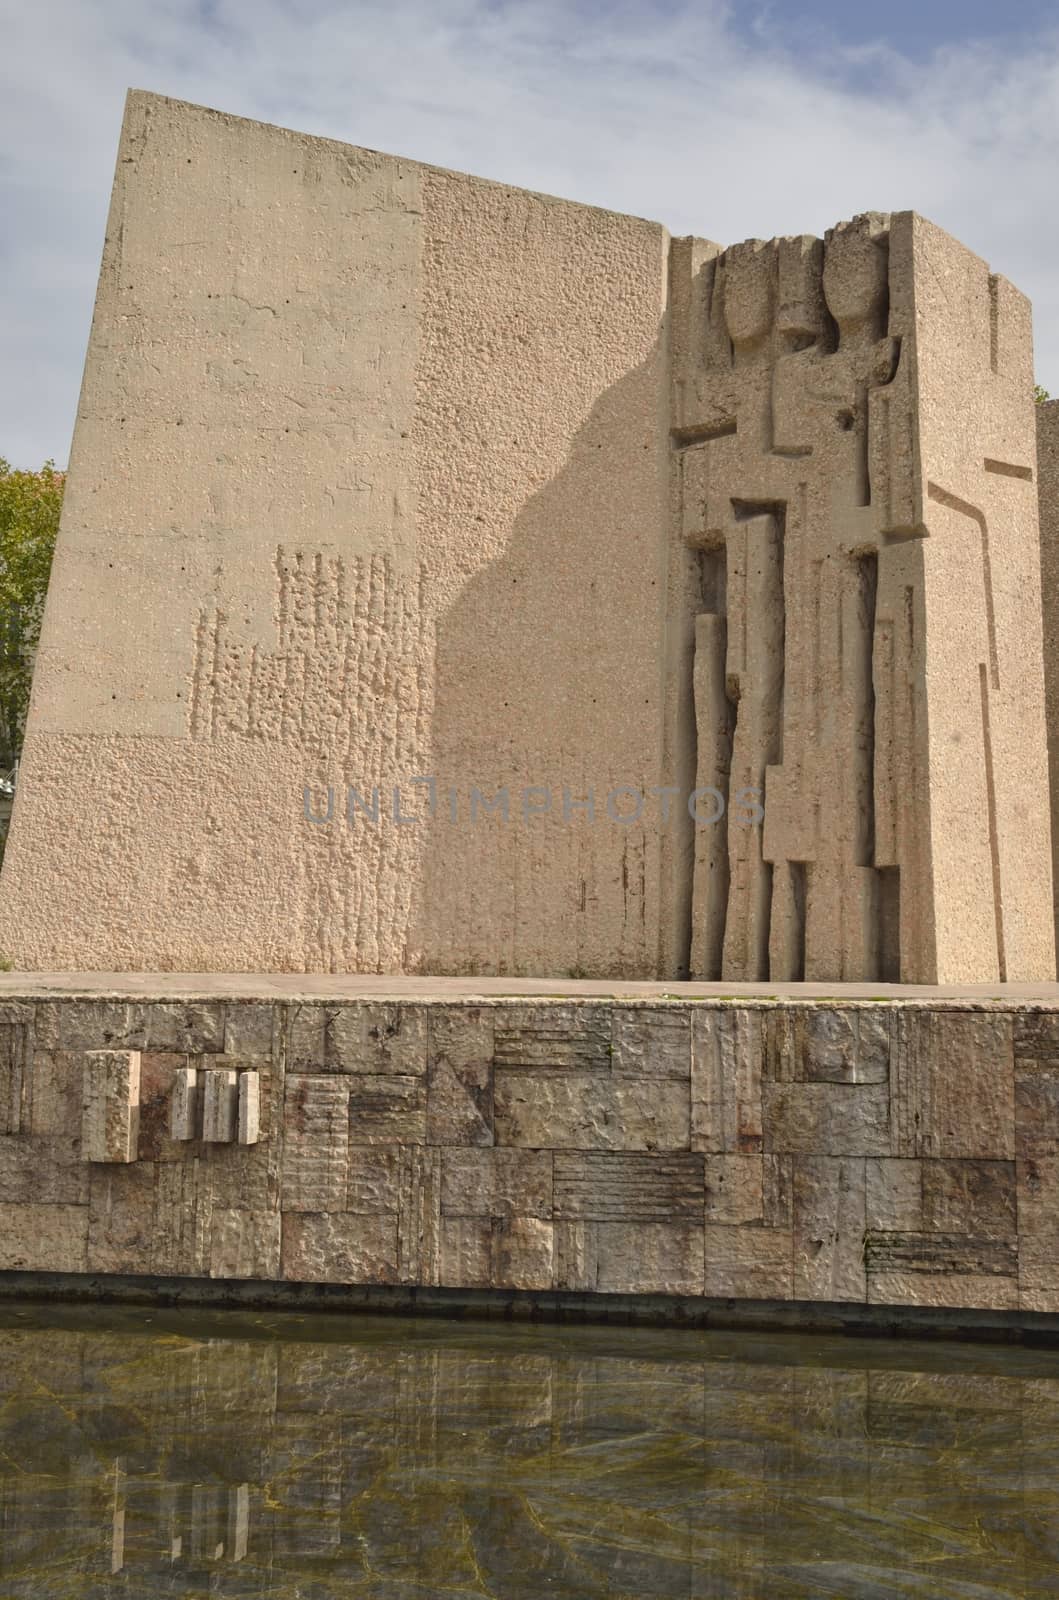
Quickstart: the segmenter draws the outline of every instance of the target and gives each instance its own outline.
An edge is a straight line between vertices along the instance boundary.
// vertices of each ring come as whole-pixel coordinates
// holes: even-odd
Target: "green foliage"
[[[16,471],[0,456],[0,768],[10,768],[20,749],[29,697],[33,659],[39,639],[45,597],[59,523],[65,476],[50,460],[38,471]]]
[[[1036,384],[1034,388],[1034,397],[1037,404],[1043,404],[1047,402],[1051,399],[1050,393],[1040,385]]]

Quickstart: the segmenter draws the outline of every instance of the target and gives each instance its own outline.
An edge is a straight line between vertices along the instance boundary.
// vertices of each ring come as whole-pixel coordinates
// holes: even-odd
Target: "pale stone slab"
[[[427,1081],[425,1075],[407,1076],[377,1076],[358,1072],[348,1077],[350,1136],[354,1142],[363,1144],[399,1142],[413,1144],[425,1144],[427,1135]]]
[[[1026,1157],[1059,1155],[1059,1065],[1047,1066],[1015,1056],[1015,1139],[1017,1155]]]
[[[202,1136],[202,1103],[203,1091],[197,1067],[186,1066],[177,1070],[172,1087],[170,1132],[172,1140],[189,1142]]]
[[[135,1274],[150,1271],[155,1227],[157,1169],[154,1164],[142,1161],[130,1166],[98,1166],[91,1169],[86,1266],[90,1272]]]
[[[30,1104],[29,1127],[21,1130],[36,1135],[60,1138],[79,1126],[83,1091],[83,1063],[80,1053],[36,1048],[33,1053],[30,1081]],[[3,1072],[0,1067],[0,1093],[2,1089]]]
[[[379,1076],[420,1076],[426,1073],[430,1048],[429,1009],[415,1005],[401,1006],[369,1003],[364,1005],[343,1007],[331,1013],[327,1028],[326,1057],[328,1069]]]
[[[261,1080],[259,1072],[249,1070],[238,1075],[238,1144],[245,1146],[255,1145],[258,1141],[261,1133]]]
[[[887,1083],[894,1026],[894,1014],[881,1008],[816,1006],[804,1011],[782,1008],[767,1019],[768,1076],[777,1081],[807,1081],[845,1083]]]
[[[397,1281],[404,1283],[432,1285],[438,1284],[441,1264],[441,1219],[443,1200],[442,1175],[442,1152],[433,1149],[413,1146],[401,1149],[397,1177],[398,1192]]]
[[[99,1050],[85,1052],[83,1094],[82,1153],[85,1161],[130,1163],[136,1160],[139,1125],[140,1087],[140,1052],[136,1050]]]
[[[33,1091],[32,1080],[34,1069],[34,1015],[32,1006],[22,1006],[17,1004],[0,1005],[0,1135],[19,1133],[24,1126]]]
[[[223,1043],[224,1055],[251,1060],[269,1060],[277,1053],[279,1042],[277,1007],[272,1001],[231,1001],[226,1004]]]
[[[90,1173],[80,1154],[79,1128],[81,1097],[78,1093],[76,1136],[67,1140],[25,1135],[0,1136],[0,1206],[25,1203],[72,1205],[88,1203]]]
[[[1014,1310],[1019,1308],[1019,1289],[1017,1277],[991,1274],[882,1271],[868,1275],[868,1303],[878,1305],[944,1307],[989,1310]]]
[[[233,1069],[208,1069],[203,1072],[202,1138],[205,1143],[228,1143],[236,1140],[239,1124],[239,1073]]]
[[[608,1293],[646,1292],[695,1295],[703,1292],[703,1226],[685,1221],[662,1223],[634,1221],[621,1223],[566,1219],[555,1223],[555,1283],[557,1288]]]
[[[400,1146],[361,1146],[351,1145],[348,1150],[347,1199],[344,1208],[352,1213],[364,1215],[397,1215],[399,1207],[399,1179],[402,1151]]]
[[[966,1160],[924,1160],[922,1164],[924,1229],[944,1233],[964,1233],[978,1237],[1000,1237],[1013,1239],[1018,1232],[1017,1212],[1016,1167],[1014,1162]]]
[[[762,1223],[764,1216],[764,1186],[763,1157],[759,1155],[709,1155],[704,1157],[705,1205],[705,1222],[738,1226],[750,1223]]]
[[[881,1157],[866,1159],[866,1208],[865,1225],[868,1229],[907,1232],[921,1231],[923,1227],[923,1163],[918,1160]]]

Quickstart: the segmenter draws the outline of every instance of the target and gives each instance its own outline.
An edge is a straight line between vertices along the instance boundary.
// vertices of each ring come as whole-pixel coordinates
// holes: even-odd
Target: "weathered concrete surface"
[[[669,237],[659,226],[135,92],[128,102],[62,524],[0,897],[4,954],[23,968],[470,973],[987,983],[1054,978],[1029,315],[1027,301],[959,244],[911,213],[853,218],[826,235],[721,246]],[[116,594],[130,619],[113,627]]]
[[[247,979],[225,996],[185,979],[182,997],[149,997],[114,980],[83,981],[81,995],[27,985],[0,998],[0,1069],[15,1128],[0,1137],[0,1270],[593,1293],[1059,1313],[1059,989],[1030,1002],[988,997],[849,1001],[798,996],[692,999],[685,993],[636,997],[461,996],[455,984],[397,999],[328,995],[326,979],[285,997]],[[101,1056],[141,1062],[139,1126],[134,1145],[109,1165],[85,1141],[81,1087]],[[231,1109],[252,1081],[258,1098],[257,1143],[237,1142]],[[212,1110],[189,1106],[187,1070],[223,1090]]]
[[[661,610],[669,487],[662,342],[668,239],[660,226],[136,92],[127,107],[52,587],[40,649],[18,811],[5,864],[3,953],[22,966],[110,969],[608,972],[654,976],[659,960],[658,842],[646,826],[595,822],[561,804],[620,784],[661,785]],[[507,784],[515,816],[468,815],[474,786],[489,798]],[[554,795],[552,814],[520,819],[522,788],[541,785]],[[367,800],[379,789],[379,821],[344,818],[349,786]],[[305,820],[303,788],[322,815],[333,788],[333,823]],[[436,777],[438,820],[430,826],[427,788],[410,780]],[[61,832],[65,849],[49,868],[40,842]],[[449,821],[448,789],[460,794],[460,819]]]

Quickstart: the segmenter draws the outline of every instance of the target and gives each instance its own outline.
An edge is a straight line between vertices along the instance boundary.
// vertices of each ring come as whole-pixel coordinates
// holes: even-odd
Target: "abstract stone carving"
[[[732,810],[744,790],[764,792],[764,830],[732,825],[698,830],[692,901],[691,973],[702,978],[951,981],[1053,976],[1033,466],[1031,345],[1027,302],[974,255],[919,216],[889,216],[865,214],[819,238],[750,241],[722,252],[690,240],[674,245],[674,439],[679,458],[681,535],[691,559],[697,785],[721,790]]]

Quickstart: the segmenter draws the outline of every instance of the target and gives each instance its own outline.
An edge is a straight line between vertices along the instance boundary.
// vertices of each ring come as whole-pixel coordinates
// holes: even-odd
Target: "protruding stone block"
[[[139,1123],[141,1053],[136,1050],[99,1050],[86,1052],[83,1082],[82,1155],[86,1161],[127,1163],[136,1161]]]
[[[202,1091],[198,1069],[191,1067],[177,1069],[171,1094],[170,1117],[170,1131],[172,1139],[179,1141],[191,1141],[199,1136],[202,1118]]]
[[[204,1087],[203,1100],[203,1141],[209,1143],[231,1142],[236,1138],[239,1122],[239,1104],[238,1073],[233,1069],[206,1069],[203,1074]]]
[[[261,1082],[259,1072],[250,1070],[239,1074],[238,1083],[238,1143],[246,1146],[256,1144],[260,1136],[261,1108]]]

